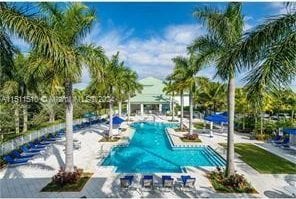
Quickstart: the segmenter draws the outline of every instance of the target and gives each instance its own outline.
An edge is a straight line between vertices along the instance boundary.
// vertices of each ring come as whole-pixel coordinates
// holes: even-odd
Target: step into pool
[[[177,125],[171,123],[141,122],[132,124],[132,127],[135,128],[135,132],[128,146],[120,147],[114,147],[107,157],[102,161],[102,166],[115,166],[118,173],[179,173],[186,172],[184,169],[185,166],[194,166],[198,167],[205,166],[225,166],[225,160],[211,148],[209,146],[192,148],[184,150],[172,150],[167,136],[165,132],[165,128],[169,127],[171,128]]]

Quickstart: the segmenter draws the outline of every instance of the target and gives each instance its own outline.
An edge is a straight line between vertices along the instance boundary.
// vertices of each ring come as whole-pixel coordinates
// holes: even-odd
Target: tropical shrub
[[[4,168],[6,164],[6,162],[3,158],[3,156],[0,156],[0,169]]]
[[[261,140],[262,141],[267,140],[272,137],[271,135],[267,134],[256,134],[255,137],[256,140]]]
[[[216,171],[213,171],[208,174],[208,178],[210,179],[215,190],[223,192],[227,192],[232,193],[230,192],[243,193],[256,193],[256,191],[245,178],[244,176],[236,173],[233,175],[228,176],[230,177],[225,177],[224,171],[219,167],[218,166]]]
[[[56,184],[62,186],[66,185],[67,184],[73,184],[77,182],[80,179],[83,172],[83,170],[81,169],[77,169],[77,167],[74,167],[74,171],[72,172],[66,172],[64,168],[61,168],[58,173],[54,176],[52,177],[52,181]]]
[[[184,138],[188,140],[194,140],[198,139],[198,135],[196,134],[187,134],[183,136],[185,137]]]

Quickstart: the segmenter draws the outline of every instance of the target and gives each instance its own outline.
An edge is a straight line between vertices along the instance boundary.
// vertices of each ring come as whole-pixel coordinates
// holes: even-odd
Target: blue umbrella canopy
[[[223,124],[228,124],[228,118],[227,114],[223,113],[221,114],[213,114],[205,117],[204,119],[211,122],[218,124],[225,123]]]
[[[291,134],[296,135],[296,128],[285,128],[284,127],[283,132],[287,134]]]
[[[124,120],[124,119],[121,118],[117,116],[115,116],[114,118],[113,116],[112,123],[113,124],[120,124],[125,121]],[[109,122],[108,121],[108,123],[109,123]]]

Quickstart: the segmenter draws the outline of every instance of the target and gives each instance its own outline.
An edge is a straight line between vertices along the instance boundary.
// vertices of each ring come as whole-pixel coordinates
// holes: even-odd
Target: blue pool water
[[[123,173],[153,173],[172,172],[177,173],[184,172],[183,167],[186,166],[222,166],[225,164],[225,160],[220,157],[214,150],[209,147],[183,148],[172,150],[169,141],[165,132],[165,127],[174,127],[175,124],[149,122],[143,123],[134,123],[132,128],[135,128],[135,133],[128,146],[122,147],[117,147],[113,148],[109,155],[105,158],[102,164],[104,166],[117,166],[116,172]]]

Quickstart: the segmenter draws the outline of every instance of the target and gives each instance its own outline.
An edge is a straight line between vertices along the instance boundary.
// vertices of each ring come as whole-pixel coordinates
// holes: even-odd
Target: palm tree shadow
[[[55,168],[51,166],[46,165],[41,163],[34,163],[27,165],[32,168],[35,168],[45,170],[55,170]]]
[[[17,167],[7,167],[7,168],[3,177],[3,179],[18,178],[23,178],[24,176],[24,174],[23,173],[19,171]]]
[[[52,150],[53,154],[56,158],[60,167],[64,167],[65,165],[65,163],[62,157],[61,156],[59,149],[55,146],[53,144]]]
[[[272,190],[268,190],[264,192],[264,195],[269,198],[293,198],[293,197],[279,190],[271,191]]]

